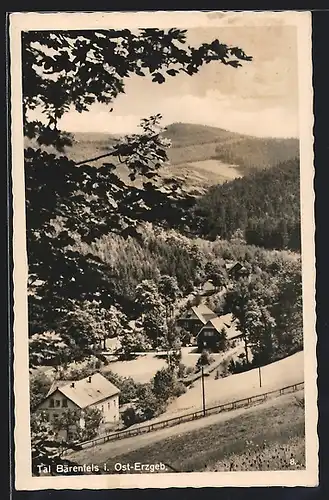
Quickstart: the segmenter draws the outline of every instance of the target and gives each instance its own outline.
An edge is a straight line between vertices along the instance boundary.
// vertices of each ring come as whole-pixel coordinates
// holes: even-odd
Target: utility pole
[[[261,368],[262,367],[258,366],[259,380],[260,387],[262,387],[261,371]]]
[[[202,398],[203,412],[203,416],[206,416],[206,412],[205,397],[204,377],[204,368],[202,365],[201,369],[202,377],[201,376],[202,388]]]

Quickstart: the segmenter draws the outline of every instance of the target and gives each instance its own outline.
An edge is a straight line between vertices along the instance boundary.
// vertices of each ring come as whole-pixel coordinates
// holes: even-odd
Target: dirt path
[[[107,443],[91,448],[87,448],[78,452],[68,455],[67,458],[80,464],[87,463],[92,463],[96,464],[104,462],[110,457],[112,458],[136,450],[163,440],[169,437],[179,436],[185,433],[188,433],[197,429],[202,428],[233,419],[241,414],[245,414],[274,406],[280,406],[293,397],[302,395],[303,391],[299,391],[293,394],[290,394],[271,399],[258,405],[254,405],[248,408],[243,408],[202,418],[194,421],[183,423],[173,427],[167,428],[118,441]]]

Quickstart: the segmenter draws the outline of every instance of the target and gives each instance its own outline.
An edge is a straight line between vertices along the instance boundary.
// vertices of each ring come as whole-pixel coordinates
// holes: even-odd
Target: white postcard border
[[[315,315],[315,272],[313,162],[313,135],[311,33],[311,13],[290,11],[276,12],[166,12],[112,13],[62,13],[14,13],[10,15],[10,23],[12,135],[13,224],[14,336],[15,454],[15,489],[22,490],[65,489],[161,488],[176,487],[247,486],[315,486],[318,482],[317,390]],[[279,24],[296,25],[298,30],[299,106],[301,174],[302,252],[303,272],[303,289],[306,427],[306,471],[193,473],[146,474],[134,475],[126,474],[120,475],[53,477],[32,477],[31,470],[29,416],[28,325],[27,302],[27,267],[23,146],[24,142],[22,126],[22,89],[20,83],[22,79],[20,35],[23,30],[72,29],[89,29],[114,27],[136,28],[142,26],[173,27],[238,26],[253,25]]]

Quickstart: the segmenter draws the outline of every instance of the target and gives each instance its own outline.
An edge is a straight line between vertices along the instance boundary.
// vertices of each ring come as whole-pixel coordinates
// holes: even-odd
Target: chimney
[[[89,376],[88,379],[88,383],[91,383],[91,378],[93,377]]]
[[[71,388],[74,388],[75,387],[75,383],[73,381],[71,384]]]

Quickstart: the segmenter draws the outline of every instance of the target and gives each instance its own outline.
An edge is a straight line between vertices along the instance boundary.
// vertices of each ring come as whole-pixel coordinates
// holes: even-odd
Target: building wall
[[[67,398],[61,393],[59,391],[55,391],[54,393],[40,404],[38,408],[39,411],[46,411],[48,415],[50,423],[54,423],[57,419],[61,417],[63,413],[67,410],[78,410],[80,409],[77,405]],[[76,426],[71,426],[68,433],[63,429],[58,432],[58,435],[65,439],[67,439],[70,432],[74,432]]]
[[[59,391],[55,391],[54,393],[40,404],[38,408],[39,411],[46,411],[49,416],[49,422],[52,423],[57,419],[67,410],[77,410],[81,409]],[[89,408],[98,408],[102,414],[104,423],[119,423],[119,395],[115,395],[91,406],[90,404]],[[66,431],[62,431],[58,432],[62,437],[66,438]]]
[[[218,333],[214,328],[206,327],[208,328],[203,328],[200,332],[197,339],[198,346],[200,350],[204,349],[205,348],[215,349],[217,345],[218,341]]]
[[[61,393],[59,391],[55,391],[51,396],[46,399],[39,405],[38,409],[47,411],[49,417],[49,421],[51,422],[60,417],[67,409],[74,410],[80,409],[77,405],[67,398]]]
[[[200,329],[203,325],[203,324],[200,319],[190,318],[182,318],[177,321],[178,326],[182,327],[183,328],[187,331],[191,333],[192,335],[196,335]]]
[[[103,418],[105,423],[109,423],[111,422],[115,423],[119,422],[119,395],[115,395],[113,396],[93,405],[90,407],[97,408],[102,412]]]

